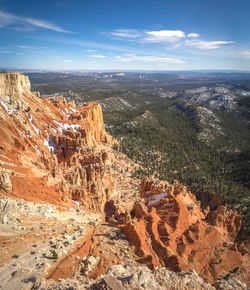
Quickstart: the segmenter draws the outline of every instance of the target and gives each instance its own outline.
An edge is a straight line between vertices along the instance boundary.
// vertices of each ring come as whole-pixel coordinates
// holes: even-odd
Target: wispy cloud
[[[63,62],[66,63],[72,63],[74,61],[70,59],[64,59]]]
[[[138,30],[132,29],[118,29],[116,30],[112,32],[111,31],[111,35],[122,38],[127,38],[131,39],[140,37],[141,35],[141,34]]]
[[[250,58],[250,50],[246,51],[242,51],[242,53],[243,57],[248,58]]]
[[[99,55],[95,54],[97,55],[89,55],[89,57],[97,58],[102,59],[106,58],[106,56],[104,55]]]
[[[115,59],[124,62],[130,62],[134,61],[147,62],[154,62],[165,63],[179,64],[183,63],[183,60],[174,58],[163,57],[151,56],[140,56],[133,54],[126,54],[123,56],[116,56]]]
[[[84,51],[89,52],[96,52],[96,50],[91,49],[87,49]]]
[[[183,38],[185,38],[185,34],[183,31],[179,30],[161,30],[157,31],[148,31],[146,32],[146,36],[144,39],[145,41],[154,43],[161,42],[175,42]]]
[[[213,49],[217,49],[221,47],[222,45],[231,44],[235,42],[233,41],[211,41],[193,40],[186,40],[186,44],[189,46],[191,46],[202,49],[206,50]]]
[[[115,51],[124,52],[131,52],[131,50],[133,50],[132,53],[135,50],[130,48],[132,47],[126,47],[125,45],[121,46],[117,46],[108,44],[101,42],[96,42],[84,40],[75,39],[66,37],[54,37],[48,36],[44,37],[36,36],[31,37],[36,40],[40,40],[50,42],[61,43],[67,45],[73,45],[83,47],[92,47],[94,51],[99,50]]]
[[[164,42],[174,42],[179,40],[180,39],[185,38],[185,34],[183,31],[179,30],[163,30],[145,31],[133,29],[118,29],[108,33],[111,35],[122,39],[122,38],[126,40],[137,40],[141,42],[149,42],[153,43]]]
[[[23,49],[34,49],[34,47],[27,45],[16,45],[16,47]]]
[[[28,17],[20,16],[15,15],[4,11],[0,10],[0,28],[9,26],[16,30],[23,31],[30,31],[35,29],[36,28],[40,28],[54,31],[64,33],[73,33],[60,27],[52,23],[45,20],[37,19]]]
[[[187,37],[194,38],[200,37],[200,34],[196,33],[189,33],[187,36]]]
[[[206,41],[201,39],[199,33],[194,32],[190,33],[186,33],[181,30],[159,30],[145,31],[133,29],[120,29],[109,33],[113,36],[118,36],[125,40],[136,41],[140,43],[170,44],[170,48],[174,48],[186,46],[192,46],[204,50],[217,49],[224,45],[234,43],[234,41],[225,41],[221,40],[217,41]]]

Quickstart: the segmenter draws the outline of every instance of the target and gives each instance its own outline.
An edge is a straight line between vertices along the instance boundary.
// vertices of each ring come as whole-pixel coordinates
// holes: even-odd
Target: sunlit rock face
[[[228,272],[238,268],[237,271],[242,272],[241,279],[246,282],[249,277],[246,270],[249,257],[249,242],[235,243],[235,239],[241,227],[241,216],[223,206],[218,207],[208,219],[209,208],[202,210],[200,204],[192,193],[188,192],[186,187],[180,184],[174,186],[166,182],[161,182],[150,179],[144,179],[141,186],[141,200],[135,203],[133,209],[123,220],[122,228],[128,239],[135,248],[135,253],[139,258],[139,262],[147,264],[152,269],[158,266],[164,266],[170,270],[177,271],[193,269],[202,277],[207,281],[211,283]]]
[[[0,74],[0,95],[2,96],[7,95],[12,96],[16,96],[16,97],[20,96],[24,93],[30,93],[30,82],[28,76],[25,76],[19,73],[6,73],[4,74]]]
[[[110,138],[105,131],[101,107],[98,103],[85,104],[81,107],[76,107],[74,102],[69,103],[62,97],[52,97],[41,99],[38,92],[30,92],[30,83],[28,77],[18,73],[0,74],[0,136],[1,140],[0,153],[0,172],[8,174],[11,180],[12,186],[11,195],[21,197],[28,200],[57,203],[64,203],[72,199],[79,201],[82,205],[91,210],[102,211],[107,200],[113,194],[114,184],[110,169],[109,157],[104,145]]]

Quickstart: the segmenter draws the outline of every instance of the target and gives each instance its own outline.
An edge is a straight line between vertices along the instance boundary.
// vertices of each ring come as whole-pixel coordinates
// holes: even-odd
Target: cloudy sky
[[[250,70],[250,0],[120,0],[45,0],[41,1],[27,0],[0,0],[0,67],[8,69],[30,69],[61,70],[75,69],[86,70],[192,70],[196,69],[237,70]]]

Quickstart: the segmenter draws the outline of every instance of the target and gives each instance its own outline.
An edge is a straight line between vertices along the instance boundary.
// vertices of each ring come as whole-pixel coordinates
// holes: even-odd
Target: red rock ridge
[[[194,195],[187,191],[186,187],[180,184],[175,188],[167,182],[157,182],[150,179],[144,179],[141,186],[141,196],[142,200],[135,203],[132,212],[126,216],[121,226],[128,239],[135,248],[135,252],[141,263],[146,263],[151,269],[157,266],[165,266],[168,270],[178,271],[192,269],[196,270],[198,274],[211,284],[216,279],[224,276],[227,272],[232,271],[238,267],[239,278],[245,282],[249,281],[249,277],[247,272],[247,264],[249,260],[249,248],[249,242],[239,245],[234,241],[241,227],[241,216],[223,206],[218,207],[210,218],[206,219],[209,209],[201,210],[199,201],[197,201]]]
[[[71,199],[78,200],[87,208],[96,211],[103,211],[105,202],[113,194],[114,183],[110,170],[109,158],[104,145],[110,138],[105,131],[101,106],[97,103],[85,104],[81,107],[76,107],[74,102],[69,103],[62,97],[39,98],[37,93],[30,92],[30,85],[28,77],[17,73],[0,74],[0,136],[1,140],[0,151],[0,172],[8,173],[11,179],[13,190],[6,192],[10,195],[24,198],[28,200],[43,202],[61,203]]]

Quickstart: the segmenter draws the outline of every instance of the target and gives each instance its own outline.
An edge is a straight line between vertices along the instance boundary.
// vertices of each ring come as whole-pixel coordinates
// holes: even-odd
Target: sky
[[[250,71],[250,0],[244,0],[90,0],[31,0],[0,0],[0,69],[59,70],[162,70],[243,70]]]

